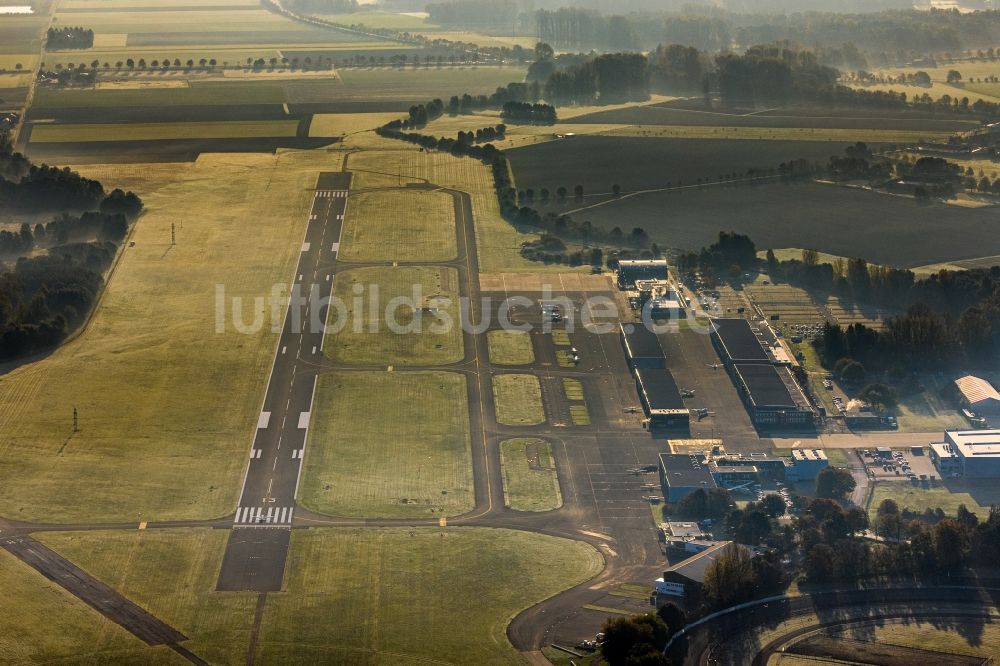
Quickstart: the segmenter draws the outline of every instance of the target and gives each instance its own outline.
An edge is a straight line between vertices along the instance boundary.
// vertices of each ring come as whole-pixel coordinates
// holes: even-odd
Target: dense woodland
[[[96,181],[84,178],[69,170],[34,164],[5,144],[0,150],[0,216],[13,214],[54,215],[47,223],[22,224],[17,231],[0,230],[0,260],[8,266],[0,275],[0,358],[7,359],[51,349],[85,319],[93,306],[103,283],[102,275],[110,266],[130,224],[142,211],[142,202],[135,194],[117,189],[109,193]]]
[[[85,49],[93,47],[94,39],[94,34],[93,30],[80,27],[67,27],[63,28],[49,28],[46,34],[46,48],[54,50],[69,49]]]

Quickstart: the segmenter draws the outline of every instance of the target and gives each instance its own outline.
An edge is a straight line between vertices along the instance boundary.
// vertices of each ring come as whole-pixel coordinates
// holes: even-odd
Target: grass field
[[[933,487],[914,485],[907,481],[887,481],[875,483],[869,514],[874,518],[877,508],[884,499],[894,499],[902,511],[905,507],[920,514],[927,509],[941,508],[947,515],[954,516],[959,505],[964,503],[967,509],[985,520],[988,516],[990,503],[1000,501],[1000,497],[995,488],[979,487],[968,487],[959,481],[948,480],[948,487],[942,486],[940,481]]]
[[[507,506],[517,511],[546,511],[558,508],[562,505],[561,492],[550,443],[538,439],[526,438],[501,441],[501,457],[503,472],[505,501]]]
[[[274,284],[288,281],[298,254],[318,169],[338,168],[336,155],[300,153],[281,155],[216,156],[185,165],[92,166],[82,171],[112,187],[132,188],[144,198],[148,211],[134,229],[135,248],[127,248],[88,330],[46,358],[3,374],[0,384],[0,514],[15,519],[100,522],[201,518],[225,515],[233,510],[274,350],[275,336],[268,325],[258,333],[242,334],[231,324],[231,311],[226,307],[223,333],[216,333],[216,288],[221,284],[229,297],[266,297]],[[218,409],[219,386],[227,386],[226,409]],[[72,406],[79,409],[80,431],[72,433]],[[171,224],[176,224],[177,246],[170,245]],[[247,233],[247,220],[252,220],[256,233]]]
[[[526,365],[534,362],[534,356],[530,334],[523,331],[514,331],[495,330],[487,332],[490,362],[496,365]]]
[[[184,646],[212,664],[245,664],[256,597],[254,593],[215,593],[215,585],[228,536],[226,531],[206,529],[47,533],[36,536],[39,540],[189,637]],[[87,607],[93,623],[90,636],[75,645],[75,651],[63,657],[74,663],[80,658],[81,645],[89,647],[93,653],[81,663],[177,663],[177,655],[165,646],[149,647]],[[41,625],[47,629],[38,648],[48,651],[52,643],[59,644],[61,637],[49,620]],[[59,654],[55,652],[40,661],[56,661]]]
[[[492,377],[497,422],[506,425],[536,425],[545,422],[545,414],[539,381],[534,375],[514,374],[500,374]]]
[[[410,99],[426,101],[439,97],[447,100],[451,95],[467,92],[471,94],[494,92],[497,87],[524,80],[526,69],[518,67],[476,66],[471,65],[460,67],[442,67],[360,69],[350,68],[339,71],[344,87],[344,95],[368,100],[387,99]]]
[[[366,365],[440,365],[460,361],[464,354],[458,302],[458,272],[451,268],[425,267],[365,267],[340,272],[335,278],[334,295],[346,306],[343,314],[331,307],[330,325],[339,331],[328,334],[325,351],[330,358],[339,362]],[[391,327],[386,318],[386,310],[396,298],[410,299],[411,303],[403,305],[390,315],[395,323]],[[358,309],[355,299],[363,298]]]
[[[429,262],[454,260],[457,254],[453,197],[449,194],[437,191],[407,189],[390,191],[364,192],[352,196],[349,201],[341,243],[343,248],[338,258],[358,262]]]
[[[523,661],[506,640],[505,631],[509,619],[522,609],[597,574],[604,564],[600,553],[584,543],[523,532],[467,528],[390,529],[293,531],[286,581],[286,592],[268,595],[258,654],[260,663],[438,664],[518,664]]]
[[[538,238],[533,234],[521,233],[501,217],[489,167],[477,160],[453,157],[449,154],[423,152],[416,146],[375,136],[369,133],[351,136],[343,145],[347,148],[365,148],[364,152],[353,154],[348,158],[348,168],[367,173],[356,173],[356,187],[394,186],[400,183],[424,181],[469,193],[472,203],[480,272],[555,272],[567,270],[565,266],[548,266],[524,259],[520,254],[522,243]]]
[[[123,629],[106,621],[93,609],[5,551],[0,549],[0,583],[5,591],[0,604],[0,652],[8,663],[38,663],[75,660],[88,657],[96,663],[101,659],[113,660],[154,652],[166,661],[166,648],[152,649]]]
[[[996,658],[1000,657],[1000,623],[988,622],[978,625],[976,631],[966,631],[949,626],[936,626],[931,623],[904,623],[896,621],[871,628],[873,641],[883,644],[902,645],[951,654],[965,654]]]
[[[466,379],[461,374],[442,372],[340,372],[321,376],[316,393],[314,426],[307,445],[301,497],[304,505],[316,511],[333,515],[375,517],[426,517],[430,515],[454,515],[470,511],[474,505]],[[387,417],[386,409],[392,409],[392,418]]]
[[[36,125],[32,127],[31,141],[35,143],[109,141],[234,138],[295,137],[298,125],[298,120],[271,121],[229,121],[170,123],[81,124]]]

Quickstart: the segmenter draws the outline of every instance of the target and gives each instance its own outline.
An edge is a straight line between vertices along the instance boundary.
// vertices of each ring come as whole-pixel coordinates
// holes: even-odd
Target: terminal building
[[[619,260],[617,274],[617,284],[620,289],[629,289],[634,287],[637,280],[667,280],[667,261],[663,259],[648,259],[646,260]]]
[[[651,426],[668,427],[688,427],[690,420],[690,410],[684,406],[683,400],[672,375],[668,370],[660,368],[639,368],[634,371],[637,390],[645,415],[649,418]]]
[[[930,458],[944,477],[957,474],[970,478],[1000,478],[1000,430],[988,429],[989,430],[945,431],[943,444],[932,444],[930,451]]]
[[[634,370],[641,369],[664,369],[666,365],[665,354],[656,335],[642,324],[620,324],[620,337],[630,369]]]

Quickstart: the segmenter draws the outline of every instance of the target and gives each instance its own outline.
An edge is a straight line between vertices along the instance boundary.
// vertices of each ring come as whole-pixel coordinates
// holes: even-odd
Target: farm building
[[[634,373],[636,381],[637,391],[645,413],[650,420],[651,426],[684,427],[689,425],[690,413],[684,404],[673,377],[667,369],[636,369]]]
[[[659,456],[660,460],[659,473],[665,500],[669,502],[677,502],[687,495],[700,489],[707,491],[718,486],[717,485],[710,466],[706,463],[705,456],[698,454],[682,454],[664,453]]]
[[[756,332],[747,319],[715,319],[712,324],[711,333],[711,339],[723,363],[728,367],[737,363],[769,363],[773,360]]]
[[[826,453],[819,449],[791,449],[791,463],[786,469],[786,476],[792,480],[814,480],[822,470],[830,466]]]
[[[665,570],[663,576],[655,581],[655,588],[657,596],[671,597],[673,601],[681,600],[689,607],[694,607],[700,602],[701,592],[707,572],[710,566],[723,551],[732,544],[733,547],[747,549],[747,547],[728,541],[721,541],[674,565]]]
[[[807,426],[813,423],[814,413],[807,399],[801,391],[791,373],[787,368],[764,364],[743,363],[732,366],[732,375],[738,391],[745,404],[755,426],[774,427],[786,427]]]
[[[647,260],[620,260],[617,272],[617,284],[620,289],[626,289],[634,287],[637,280],[667,280],[667,261],[663,259],[649,259]]]
[[[962,404],[979,416],[997,418],[1000,414],[1000,394],[987,380],[969,375],[955,380],[955,384],[960,394]]]
[[[665,355],[657,337],[653,332],[641,325],[620,324],[620,337],[630,369],[662,369],[666,367]]]
[[[1000,478],[1000,430],[991,429],[989,430],[954,431],[944,431],[946,449],[941,450],[955,457],[954,462],[935,448],[931,447],[931,459],[944,474],[943,467],[970,478]]]

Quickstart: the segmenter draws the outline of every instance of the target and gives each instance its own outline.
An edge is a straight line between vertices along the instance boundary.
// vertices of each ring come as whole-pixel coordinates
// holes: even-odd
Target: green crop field
[[[31,141],[36,143],[112,141],[235,138],[295,137],[298,125],[298,120],[277,120],[273,121],[226,121],[171,123],[81,124],[35,125],[32,130]]]
[[[341,243],[343,248],[338,258],[358,262],[432,262],[453,260],[457,255],[453,199],[451,195],[437,191],[408,190],[366,192],[352,195],[349,201]]]
[[[302,496],[303,504],[314,510],[332,515],[378,517],[420,517],[461,514],[473,508],[469,415],[465,376],[454,372],[338,372],[320,377],[315,400],[314,423],[306,449]],[[393,417],[387,418],[386,409],[391,409]]]
[[[513,331],[496,330],[487,332],[490,362],[497,365],[526,365],[534,362],[534,355],[530,334],[524,331]]]
[[[507,506],[517,511],[546,511],[558,508],[562,505],[561,492],[550,443],[537,439],[527,438],[506,440],[501,443],[501,456],[503,472],[505,501]]]
[[[117,269],[87,330],[48,356],[3,374],[0,384],[0,514],[8,518],[57,522],[93,522],[207,518],[229,514],[234,508],[276,342],[268,320],[255,330],[251,308],[254,297],[268,297],[273,285],[290,280],[312,199],[317,170],[338,168],[337,156],[320,153],[296,153],[283,155],[222,155],[183,165],[90,166],[81,171],[111,186],[138,191],[147,206]],[[235,297],[243,298],[244,333],[233,322]],[[221,333],[216,329],[217,288],[226,290],[219,307]],[[218,408],[220,385],[226,387],[226,409]],[[72,407],[79,409],[79,432],[73,433]],[[177,246],[171,246],[171,224],[176,225]],[[252,220],[256,233],[247,233],[247,220]]]
[[[458,273],[454,268],[422,267],[373,268],[369,267],[342,271],[335,278],[334,294],[345,307],[342,313],[332,306],[330,326],[340,331],[329,333],[325,351],[329,357],[339,362],[366,365],[440,365],[462,360],[464,353],[461,327],[459,323]],[[386,308],[397,298],[410,299],[411,303],[402,305],[386,319]],[[360,309],[355,309],[359,289],[363,298]],[[377,305],[373,308],[372,298]]]
[[[536,425],[545,422],[545,413],[542,400],[541,390],[538,378],[532,375],[518,374],[500,374],[492,377],[497,422],[506,425]]]
[[[507,641],[505,630],[509,619],[522,609],[597,574],[604,564],[600,553],[584,543],[523,532],[462,527],[441,529],[427,528],[324,530],[293,531],[284,593],[268,595],[258,653],[260,663],[441,664],[521,664],[521,659]]]

